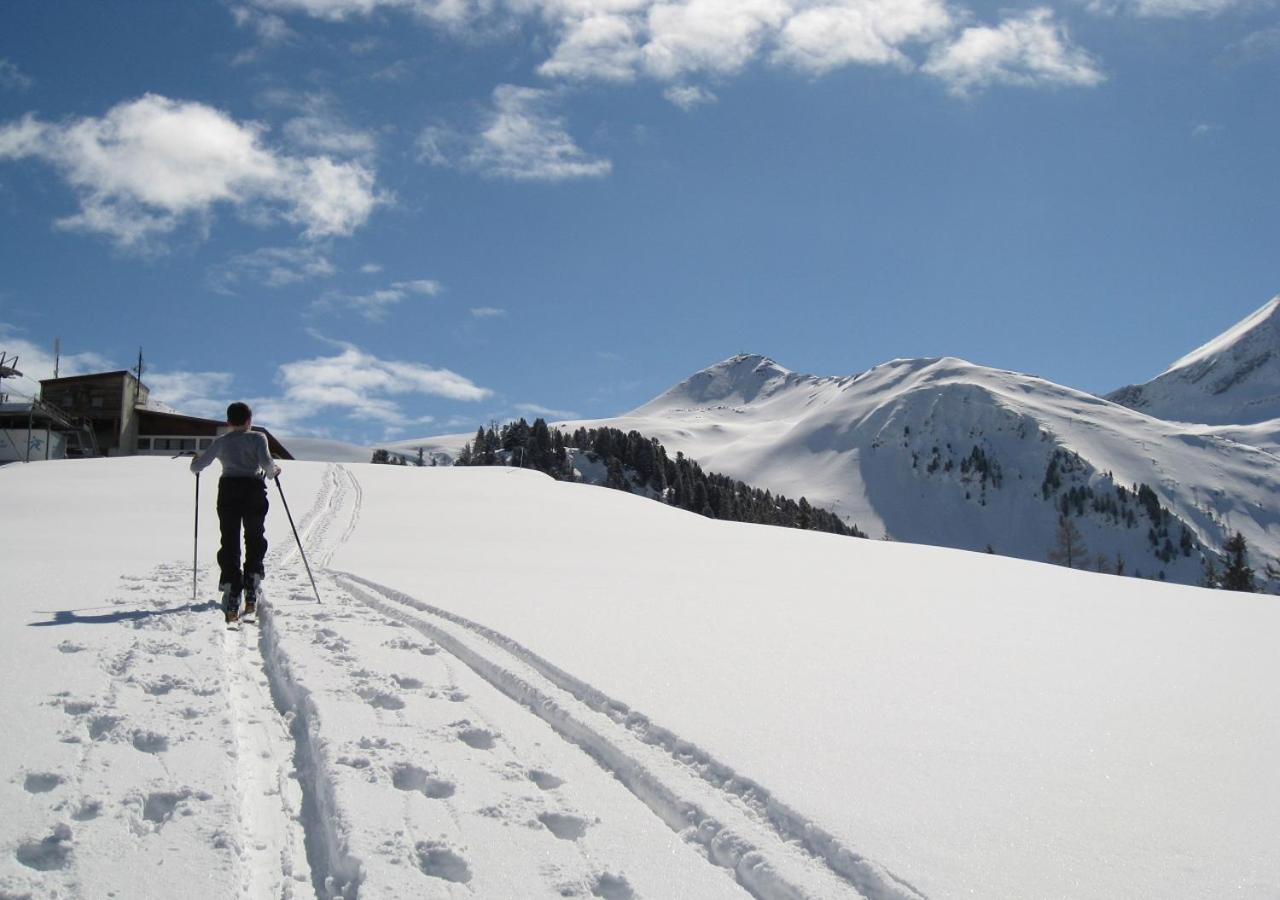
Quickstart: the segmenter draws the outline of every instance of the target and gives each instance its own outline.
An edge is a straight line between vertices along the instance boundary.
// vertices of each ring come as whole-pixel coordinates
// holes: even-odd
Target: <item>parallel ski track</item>
[[[310,879],[314,895],[325,900],[357,900],[361,878],[360,862],[348,854],[333,815],[333,793],[319,749],[320,724],[308,692],[297,680],[281,647],[269,597],[259,611],[258,655],[245,652],[248,635],[227,631],[224,658],[228,679],[228,693],[235,723],[240,777],[242,851],[245,869],[241,896],[246,898],[293,897],[295,887]],[[312,505],[296,522],[299,538],[309,549],[317,546],[347,501],[349,479],[337,466],[329,465]],[[293,541],[274,548],[266,558],[270,584],[279,585],[284,575],[301,575],[301,555]]]
[[[330,570],[328,565],[357,528],[364,500],[360,483],[346,466],[330,465],[311,509],[298,521],[299,533],[323,589],[335,589],[419,631],[508,697],[546,721],[562,738],[587,752],[671,828],[704,848],[709,861],[730,870],[740,884],[760,900],[813,900],[860,896],[869,900],[926,900],[920,890],[849,848],[811,820],[780,802],[762,785],[740,775],[702,749],[558,667],[512,639],[492,629],[355,574]],[[317,897],[355,899],[362,879],[360,862],[346,851],[345,839],[336,826],[332,783],[327,776],[317,712],[306,689],[293,677],[269,608],[264,611],[260,645],[275,704],[292,728],[294,760],[303,793],[301,822]],[[273,572],[297,568],[301,560],[295,545],[274,552]]]
[[[765,786],[742,776],[704,750],[561,669],[504,634],[352,573],[332,572],[351,596],[425,634],[503,693],[547,721],[560,736],[584,749],[675,830],[705,846],[710,860],[732,870],[741,884],[758,897],[862,896],[870,900],[923,900],[922,891],[851,849],[808,818],[777,800]],[[670,784],[666,773],[645,764],[645,757],[656,751],[697,780]],[[813,892],[812,884],[824,882],[821,877],[799,879],[804,883],[789,883],[786,873],[796,871],[826,873],[837,893]],[[718,821],[702,807],[737,810],[737,821]],[[345,467],[342,473],[360,495],[357,479]],[[349,537],[354,521],[339,543]]]

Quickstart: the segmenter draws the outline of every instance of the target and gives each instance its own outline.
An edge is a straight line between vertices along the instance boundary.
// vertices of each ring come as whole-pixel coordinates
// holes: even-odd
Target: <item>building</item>
[[[41,380],[43,406],[52,407],[68,421],[86,424],[93,448],[78,452],[68,447],[67,455],[172,455],[202,450],[218,435],[230,429],[225,422],[179,414],[151,401],[149,389],[128,370]],[[277,439],[263,428],[255,426],[254,430],[266,435],[271,452],[275,458],[289,460],[294,458]]]
[[[38,401],[8,402],[0,399],[0,464],[65,458],[72,449],[84,447],[86,441],[92,441],[92,432],[77,425],[58,410]]]

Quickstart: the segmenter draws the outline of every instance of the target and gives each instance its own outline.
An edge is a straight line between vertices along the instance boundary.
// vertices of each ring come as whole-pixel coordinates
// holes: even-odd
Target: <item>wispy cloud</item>
[[[60,227],[104,234],[122,248],[146,249],[153,240],[191,222],[208,223],[217,208],[230,208],[252,222],[284,221],[299,227],[308,239],[350,234],[363,225],[380,202],[372,169],[355,161],[339,161],[327,156],[294,156],[271,149],[263,141],[263,127],[251,122],[239,122],[212,106],[150,94],[112,107],[103,117],[86,117],[59,123],[45,122],[31,115],[0,125],[0,160],[39,159],[56,168],[78,196],[80,211],[57,222]]]
[[[221,293],[234,293],[243,282],[277,288],[312,279],[332,276],[337,270],[320,248],[310,246],[294,247],[264,247],[234,256],[226,262],[211,268],[207,279],[210,288]]]
[[[334,310],[351,310],[374,322],[384,321],[391,308],[414,296],[430,297],[440,294],[444,287],[437,281],[424,279],[395,282],[383,289],[357,294],[330,292],[315,302],[315,308]]]
[[[1222,126],[1218,124],[1205,122],[1202,122],[1195,125],[1192,129],[1192,136],[1198,138],[1204,138],[1209,136],[1222,130]]]
[[[508,310],[494,307],[476,307],[470,309],[470,314],[475,318],[491,318],[504,317],[508,315]]]
[[[718,98],[714,93],[700,86],[681,85],[667,88],[664,92],[663,97],[676,106],[688,112],[697,107],[716,102]]]
[[[267,106],[295,111],[296,115],[286,120],[281,130],[284,139],[290,147],[300,152],[327,154],[336,157],[371,161],[377,150],[377,136],[373,131],[356,128],[349,123],[339,109],[337,101],[327,93],[273,89],[259,96],[260,101]]]
[[[353,420],[371,421],[394,426],[432,422],[431,416],[414,416],[403,409],[400,399],[418,396],[468,402],[481,401],[493,395],[491,391],[452,371],[414,362],[382,359],[350,343],[328,341],[339,349],[339,353],[282,364],[275,379],[282,389],[280,395],[254,399],[255,418],[280,428],[307,427],[308,421],[318,416],[340,415]]]
[[[27,75],[13,62],[5,58],[0,58],[0,90],[25,91],[31,88],[34,83],[33,79]]]
[[[944,81],[953,95],[966,96],[993,84],[1006,84],[1028,86],[1087,86],[1099,84],[1105,77],[1094,59],[1086,52],[1072,43],[1064,27],[1055,21],[1052,10],[1042,7],[1007,19],[996,26],[974,26],[966,28],[950,43],[936,46],[924,67],[925,72]]]
[[[1252,32],[1239,41],[1231,45],[1227,50],[1227,58],[1231,61],[1239,63],[1256,63],[1280,56],[1280,26],[1271,26]]]
[[[613,166],[609,160],[591,157],[576,144],[565,128],[565,119],[554,110],[560,96],[556,91],[505,84],[494,89],[491,108],[484,114],[478,133],[466,134],[449,125],[430,125],[420,134],[418,143],[420,159],[435,165],[449,166],[491,177],[530,181],[561,181],[570,179],[600,177],[608,174]]]
[[[566,420],[579,418],[578,413],[568,410],[560,410],[533,403],[519,403],[514,406],[515,410],[525,415],[530,415],[550,420]]]
[[[1180,18],[1192,16],[1213,16],[1235,7],[1243,7],[1253,0],[1089,0],[1086,7],[1095,14],[1110,15],[1129,15],[1141,18]]]
[[[17,390],[29,396],[38,390],[39,381],[54,377],[55,361],[52,336],[43,346],[24,336],[24,330],[0,321],[0,351],[4,351],[9,359],[18,358],[17,368],[23,373],[24,378],[6,382],[3,388]],[[58,374],[63,377],[116,368],[108,357],[92,350],[61,354]]]
[[[176,371],[168,372],[157,370],[144,373],[143,380],[150,392],[150,398],[184,414],[221,420],[225,415],[227,405],[236,399],[229,394],[235,377],[232,373],[217,371]]]

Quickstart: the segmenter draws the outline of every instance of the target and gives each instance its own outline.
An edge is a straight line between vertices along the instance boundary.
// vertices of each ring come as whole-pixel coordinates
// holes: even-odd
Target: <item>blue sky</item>
[[[0,10],[0,349],[21,352],[28,374],[46,375],[54,337],[61,337],[65,371],[130,366],[143,346],[152,390],[181,410],[216,415],[229,399],[248,399],[271,428],[368,443],[457,430],[513,415],[606,416],[628,410],[699,368],[740,351],[764,353],[797,371],[847,375],[895,357],[953,355],[1099,392],[1147,378],[1279,292],[1280,19],[1275,3],[1250,0],[1102,0],[1008,6],[955,0],[244,0],[115,4],[10,0]]]

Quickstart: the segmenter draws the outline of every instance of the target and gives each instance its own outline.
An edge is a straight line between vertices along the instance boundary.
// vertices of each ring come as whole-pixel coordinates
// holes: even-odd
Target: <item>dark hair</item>
[[[249,422],[252,416],[252,412],[249,406],[242,402],[234,402],[227,407],[227,420],[230,425],[235,426],[240,426]]]

